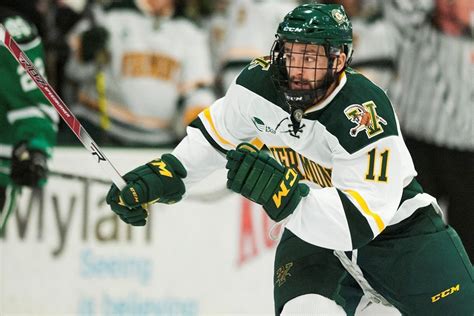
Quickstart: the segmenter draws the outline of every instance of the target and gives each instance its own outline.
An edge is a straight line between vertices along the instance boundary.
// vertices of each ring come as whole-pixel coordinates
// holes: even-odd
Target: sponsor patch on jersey
[[[386,120],[377,114],[376,109],[376,105],[373,101],[369,101],[362,104],[354,104],[350,105],[344,109],[345,116],[353,123],[357,125],[350,129],[349,133],[352,137],[356,137],[361,131],[365,131],[368,138],[370,138],[380,134],[384,132],[382,125],[387,125]]]
[[[257,130],[262,132],[264,131],[265,125],[263,121],[257,117],[253,117],[252,120],[253,123],[257,129]]]
[[[276,134],[276,129],[266,125],[261,119],[257,117],[253,117],[252,120],[253,124],[254,124],[258,131],[262,132],[273,133],[271,134]]]
[[[258,131],[267,133],[276,134],[281,125],[284,121],[288,120],[290,119],[286,118],[283,119],[274,127],[269,126],[263,122],[264,121],[257,117],[253,117],[252,120],[252,122]],[[280,133],[283,132],[285,131],[280,131]]]

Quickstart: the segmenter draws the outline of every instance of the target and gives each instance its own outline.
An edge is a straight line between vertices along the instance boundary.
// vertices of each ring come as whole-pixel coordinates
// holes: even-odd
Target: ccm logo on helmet
[[[303,28],[297,27],[295,27],[285,26],[283,30],[283,31],[296,32],[302,32],[303,30]]]

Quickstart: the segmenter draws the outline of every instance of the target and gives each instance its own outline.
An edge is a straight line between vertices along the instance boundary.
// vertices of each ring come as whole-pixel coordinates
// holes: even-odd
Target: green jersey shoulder
[[[325,126],[326,130],[337,138],[342,147],[349,153],[353,153],[366,146],[382,138],[394,135],[398,135],[398,129],[394,111],[390,102],[384,91],[360,73],[349,68],[345,71],[346,83],[329,104],[325,108],[307,115],[307,119],[315,119]]]
[[[277,90],[271,78],[272,66],[269,56],[255,58],[246,68],[244,68],[236,80],[237,85],[239,85],[259,95],[268,101],[280,107],[286,111],[287,110],[282,99],[279,95]]]

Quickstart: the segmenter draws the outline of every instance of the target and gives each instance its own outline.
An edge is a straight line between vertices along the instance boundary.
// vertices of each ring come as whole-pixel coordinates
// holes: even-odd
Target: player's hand
[[[42,187],[46,182],[48,169],[47,164],[47,155],[45,150],[37,148],[31,148],[25,140],[16,145],[13,149],[12,154],[11,171],[10,176],[12,181],[18,185],[34,187]]]
[[[242,143],[234,150],[228,151],[226,168],[228,169],[227,179],[227,187],[233,191],[241,194],[245,197],[261,205],[272,220],[279,222],[292,213],[300,202],[302,197],[308,196],[309,188],[307,185],[299,183],[300,177],[298,173],[293,169],[287,168],[278,163],[277,161],[264,152],[260,151],[250,144]]]
[[[157,202],[159,203],[172,204],[181,200],[185,192],[185,186],[182,180],[187,176],[186,170],[179,160],[171,154],[164,154],[160,159],[156,159],[129,172],[123,177],[127,184],[124,189],[120,192],[116,186],[112,185],[106,197],[106,202],[110,205],[112,210],[119,215],[121,219],[130,224],[136,226],[142,226],[146,224],[147,211],[143,205]]]
[[[81,34],[81,43],[79,55],[80,59],[85,62],[88,62],[96,60],[98,56],[98,54],[106,52],[106,47],[109,36],[109,32],[105,28],[100,26],[96,26],[86,31]]]

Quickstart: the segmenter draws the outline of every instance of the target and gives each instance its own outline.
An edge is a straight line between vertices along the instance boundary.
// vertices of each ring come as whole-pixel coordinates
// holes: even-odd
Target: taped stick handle
[[[91,154],[94,160],[108,175],[114,184],[121,190],[127,185],[121,175],[101,150],[92,138],[82,126],[78,120],[69,109],[56,92],[38,70],[12,37],[3,25],[0,23],[0,43],[4,45],[18,62],[25,70],[36,84],[37,86],[59,114],[83,145]]]

